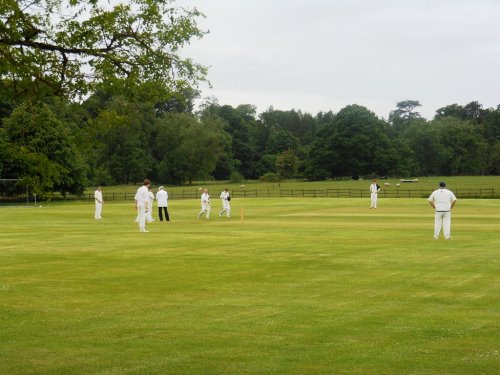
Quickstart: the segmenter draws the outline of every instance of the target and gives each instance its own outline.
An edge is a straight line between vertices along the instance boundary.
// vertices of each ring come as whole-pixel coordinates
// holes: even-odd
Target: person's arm
[[[450,210],[453,209],[454,205],[455,206],[457,199],[455,195],[451,192],[451,202],[452,200]]]
[[[435,205],[434,200],[435,200],[434,198],[435,192],[434,192],[429,196],[428,201],[433,208],[435,209]]]
[[[434,197],[434,193],[433,193],[429,196],[428,200],[431,206],[435,209]]]
[[[138,189],[134,197],[135,203],[135,208],[137,211],[138,207],[138,200],[139,202],[141,192],[140,189]]]

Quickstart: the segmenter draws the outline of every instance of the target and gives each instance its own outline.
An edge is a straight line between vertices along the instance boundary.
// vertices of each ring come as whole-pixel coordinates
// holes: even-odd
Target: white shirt
[[[377,188],[377,184],[375,183],[374,183],[370,185],[370,192],[373,193],[377,193],[380,189]]]
[[[228,200],[226,199],[230,196],[229,192],[224,191],[222,192],[221,193],[220,198],[224,200]]]
[[[201,203],[204,204],[202,203],[207,203],[207,205],[210,201],[210,197],[208,193],[203,193],[201,196]]]
[[[148,200],[150,204],[152,204],[154,200],[155,199],[154,194],[152,191],[148,191],[148,198],[149,198]]]
[[[453,193],[445,188],[440,188],[432,193],[428,199],[429,202],[433,202],[435,206],[435,212],[447,212],[451,210],[451,206],[452,202],[456,201],[456,198]]]
[[[161,190],[157,192],[156,197],[158,207],[167,207],[168,205],[168,195],[167,191],[163,190]]]
[[[148,188],[147,186],[143,186],[138,189],[134,198],[137,203],[137,206],[147,206],[147,204],[149,200],[149,193]]]
[[[95,200],[97,204],[101,204],[103,200],[102,199],[102,191],[96,190],[94,196],[95,196]]]

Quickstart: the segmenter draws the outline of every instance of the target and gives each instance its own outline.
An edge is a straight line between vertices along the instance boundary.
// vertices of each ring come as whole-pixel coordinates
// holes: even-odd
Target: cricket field
[[[95,220],[93,202],[42,203],[42,207],[2,207],[0,213],[0,374],[397,374],[500,374],[500,200],[459,199],[452,215],[452,240],[433,240],[433,210],[424,198],[379,199],[377,210],[369,210],[369,198],[292,198],[232,199],[232,218],[219,218],[220,200],[214,200],[210,220],[197,219],[199,199],[169,201],[170,222],[159,222],[155,211],[156,221],[147,225],[149,233],[138,232],[133,201],[105,203],[101,221]]]

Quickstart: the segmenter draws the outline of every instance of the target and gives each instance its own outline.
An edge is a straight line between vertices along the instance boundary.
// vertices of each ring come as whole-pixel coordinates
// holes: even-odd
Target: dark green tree
[[[500,140],[497,140],[490,148],[489,158],[488,161],[488,165],[487,174],[498,175],[500,175]]]
[[[488,111],[483,109],[483,106],[477,101],[473,101],[463,106],[456,104],[449,105],[439,109],[436,112],[435,119],[447,117],[453,117],[462,120],[467,120],[473,123],[480,124],[483,120]]]
[[[326,177],[342,177],[349,176],[356,177],[366,175],[388,175],[388,167],[392,164],[391,160],[397,158],[393,153],[394,149],[388,136],[387,124],[378,118],[371,112],[364,107],[356,105],[350,105],[341,110],[330,123],[322,126],[318,131],[316,140],[311,147],[306,165],[306,176],[315,180],[326,173]]]
[[[21,178],[21,186],[30,186],[30,190],[40,194],[49,191],[58,191],[64,194],[69,193],[78,194],[82,193],[86,185],[86,167],[80,154],[75,146],[67,125],[57,118],[47,105],[43,104],[34,105],[26,103],[15,109],[10,117],[4,120],[4,127],[3,132],[11,154],[4,168],[4,176],[12,178]]]
[[[438,119],[446,117],[454,117],[460,119],[465,119],[464,109],[463,106],[459,105],[455,103],[456,104],[448,105],[437,110],[434,119]]]
[[[276,155],[272,155],[266,154],[261,157],[258,162],[256,168],[256,173],[260,176],[261,176],[267,173],[276,173],[276,161],[277,157]]]
[[[256,151],[255,142],[252,136],[252,131],[255,127],[256,122],[255,118],[256,114],[256,107],[249,105],[241,105],[236,108],[228,105],[220,106],[213,104],[210,110],[214,112],[227,123],[227,132],[231,135],[232,141],[232,154],[236,170],[246,178],[257,178],[255,169],[256,165]]]
[[[415,100],[406,100],[396,103],[397,109],[391,112],[389,116],[389,123],[396,128],[400,128],[409,125],[412,121],[416,120],[421,119],[420,113],[415,111],[416,108],[421,106],[420,102]]]
[[[293,110],[288,111],[276,110],[271,107],[269,109],[259,115],[260,119],[264,123],[266,127],[271,128],[287,130],[300,139],[303,139],[309,133],[313,132],[315,128],[315,119],[309,114]]]
[[[232,153],[232,137],[227,131],[228,124],[223,119],[216,115],[207,111],[206,113],[202,113],[201,122],[205,124],[217,124],[215,127],[217,131],[217,134],[220,139],[220,154],[219,152],[215,168],[213,171],[212,176],[215,180],[229,180],[232,172],[236,171],[234,160]]]
[[[289,150],[279,153],[276,157],[275,165],[277,173],[279,174],[280,178],[290,178],[295,177],[298,169],[299,160],[294,151],[289,149]]]
[[[291,150],[295,151],[299,148],[300,144],[298,138],[293,135],[290,131],[285,130],[273,129],[270,133],[266,146],[265,153],[268,154],[272,154],[276,155],[286,151]]]
[[[96,118],[90,120],[90,132],[94,132],[94,162],[92,166],[96,173],[93,179],[96,183],[103,183],[107,181],[99,181],[107,173],[111,178],[111,182],[122,184],[141,181],[146,177],[150,177],[154,164],[151,147],[151,141],[155,118],[154,108],[146,103],[138,103],[130,102],[120,97],[113,97],[108,103],[106,109],[101,110]]]
[[[482,105],[477,101],[472,101],[464,106],[463,108],[464,116],[463,120],[468,120],[473,123],[477,123],[478,124],[482,122],[484,111]]]
[[[157,125],[156,153],[160,156],[158,173],[161,181],[178,184],[187,183],[191,184],[195,178],[209,178],[215,168],[220,155],[223,151],[222,147],[224,135],[223,131],[224,123],[217,119],[209,118],[204,122],[191,115],[174,113],[158,120]]]
[[[494,144],[496,141],[500,140],[500,104],[494,109],[490,109],[485,112],[483,124],[484,128],[484,135],[486,139],[490,144]]]
[[[443,119],[435,120],[430,125],[438,130],[439,141],[442,151],[439,159],[437,162],[438,169],[437,173],[444,175],[482,175],[486,173],[488,168],[489,151],[488,146],[484,139],[478,131],[476,126],[469,121],[462,121],[458,119],[448,117]]]
[[[426,122],[417,122],[409,126],[409,127],[404,134],[404,139],[401,141],[407,144],[412,153],[416,166],[414,170],[414,175],[421,176],[435,175],[438,174],[439,166],[444,155],[444,151],[440,143],[438,130]],[[404,155],[407,159],[410,154],[409,154]]]

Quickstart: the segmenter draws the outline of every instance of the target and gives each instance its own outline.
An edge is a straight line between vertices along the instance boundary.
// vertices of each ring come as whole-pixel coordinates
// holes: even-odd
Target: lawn
[[[368,198],[371,180],[308,181],[300,180],[284,180],[280,182],[261,182],[255,180],[235,183],[216,181],[195,182],[190,186],[173,186],[154,181],[152,187],[155,191],[160,185],[164,185],[171,198],[178,199],[183,196],[193,198],[199,195],[199,188],[208,188],[213,196],[217,197],[224,188],[228,187],[234,196],[240,197],[247,192],[248,196],[269,197],[276,197],[291,195],[292,190],[298,197],[305,191],[312,196],[312,191],[339,190],[353,189],[353,197],[357,197],[362,193]],[[458,196],[467,196],[466,192],[473,189],[479,197],[492,198],[492,188],[496,199],[500,196],[500,176],[466,176],[442,177],[420,177],[416,183],[400,183],[399,179],[379,179],[378,183],[382,189],[380,196],[394,197],[398,194],[405,197],[410,197],[409,192],[421,192],[423,196],[428,196],[433,190],[437,189],[440,181],[445,181],[449,189],[455,191]],[[141,185],[120,185],[103,187],[103,193],[106,200],[123,200],[123,196],[127,193],[127,199],[132,200],[137,188]],[[85,193],[92,201],[95,187],[89,187]],[[479,189],[484,189],[484,195],[480,194]],[[332,191],[329,196],[336,196]],[[420,194],[410,194],[414,197]]]
[[[267,199],[233,199],[232,219],[216,217],[220,202],[214,201],[211,220],[197,219],[199,200],[170,201],[171,222],[148,224],[149,233],[138,233],[133,202],[111,202],[103,207],[103,221],[94,221],[92,203],[50,203],[40,208],[0,207],[0,374],[496,374],[500,373],[500,235],[500,200],[459,200],[452,216],[452,241],[433,240],[433,212],[425,199],[379,199],[379,209],[369,210],[369,199],[275,198]]]

